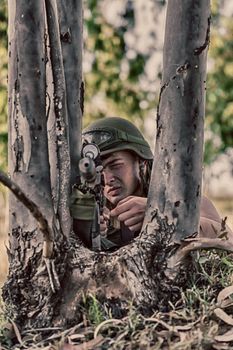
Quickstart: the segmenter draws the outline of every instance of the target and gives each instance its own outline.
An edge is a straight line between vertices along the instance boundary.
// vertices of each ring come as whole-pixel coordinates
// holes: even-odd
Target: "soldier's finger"
[[[124,221],[124,224],[129,227],[137,224],[140,223],[142,224],[144,217],[143,215],[139,215],[132,217]]]
[[[135,225],[130,226],[128,227],[131,232],[136,232],[141,230],[142,226],[142,222],[140,223],[139,223]]]
[[[117,216],[133,208],[135,209],[135,208],[131,202],[128,201],[122,204],[118,204],[116,208],[112,210],[111,209],[110,215],[113,216]]]

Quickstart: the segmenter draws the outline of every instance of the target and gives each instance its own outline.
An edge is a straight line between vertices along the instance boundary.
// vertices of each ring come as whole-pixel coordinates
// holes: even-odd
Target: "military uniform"
[[[139,130],[130,122],[124,119],[115,117],[109,117],[98,120],[83,130],[83,141],[96,144],[99,148],[101,157],[105,157],[116,151],[122,151],[126,150],[132,152],[143,160],[153,160],[153,155],[149,145]],[[83,194],[79,190],[75,189],[72,194],[71,199],[71,214],[74,219],[75,231],[84,243],[86,245],[91,248],[91,230],[92,220],[94,213],[95,201],[94,196],[89,193]],[[122,223],[118,222],[118,225],[109,225],[106,237],[101,237],[101,249],[106,250],[114,250],[130,242],[138,233],[134,234]]]
[[[73,218],[79,222],[78,233],[79,236],[86,246],[87,245],[91,249],[91,238],[90,234],[91,230],[91,225],[94,213],[94,207],[95,203],[94,196],[88,193],[84,194],[77,189],[74,189],[71,198],[71,214]],[[135,234],[130,231],[124,224],[115,219],[111,221],[110,220],[107,233],[105,238],[101,236],[101,246],[102,250],[114,250],[129,243],[139,232]]]

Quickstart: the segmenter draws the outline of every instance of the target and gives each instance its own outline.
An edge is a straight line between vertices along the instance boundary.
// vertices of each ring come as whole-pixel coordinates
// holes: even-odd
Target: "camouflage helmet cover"
[[[151,151],[150,146],[136,126],[127,120],[119,117],[107,117],[99,120],[91,124],[83,130],[83,139],[86,139],[87,141],[96,143],[99,147],[102,156],[107,155],[115,151],[125,150],[134,151],[140,158],[148,160],[153,159],[153,155]]]

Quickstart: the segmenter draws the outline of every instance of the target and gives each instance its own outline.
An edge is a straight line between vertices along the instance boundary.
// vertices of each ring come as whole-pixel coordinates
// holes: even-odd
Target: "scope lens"
[[[84,146],[82,152],[84,157],[88,157],[92,159],[96,159],[98,157],[99,151],[98,146],[96,144],[90,143],[92,144],[88,144]]]

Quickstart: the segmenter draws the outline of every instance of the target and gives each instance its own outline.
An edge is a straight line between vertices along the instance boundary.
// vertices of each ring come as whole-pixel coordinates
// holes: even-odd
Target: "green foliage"
[[[105,319],[104,316],[103,306],[100,303],[96,298],[95,296],[90,293],[88,295],[84,296],[83,297],[84,310],[83,311],[87,318],[91,324],[96,325],[100,324]]]
[[[135,17],[134,2],[129,0],[125,2],[123,6],[120,24],[113,25],[107,21],[104,15],[103,0],[85,0],[84,3],[86,8],[85,25],[87,37],[85,39],[85,52],[90,56],[91,66],[85,74],[85,110],[84,127],[92,120],[109,115],[119,115],[132,121],[143,131],[144,118],[150,114],[157,104],[157,98],[155,94],[140,86],[140,79],[145,77],[145,65],[149,57],[149,53],[144,54],[126,46],[125,34],[135,27]],[[209,53],[209,70],[207,84],[206,124],[205,163],[209,163],[220,153],[233,146],[233,85],[232,81],[233,69],[232,57],[233,41],[233,24],[231,18],[224,17],[220,12],[223,0],[212,0],[212,18],[211,43]],[[7,148],[7,6],[6,1],[0,0],[0,155],[0,169],[6,170]],[[164,5],[164,1],[157,2]]]
[[[124,10],[122,24],[119,26],[115,27],[107,22],[103,14],[103,10],[101,7],[102,1],[90,0],[85,2],[90,12],[84,21],[87,29],[87,37],[85,41],[86,51],[93,55],[93,61],[91,70],[85,74],[85,112],[84,125],[87,125],[90,121],[104,116],[119,115],[128,119],[137,121],[140,126],[143,126],[143,119],[148,112],[153,106],[155,102],[150,102],[147,97],[148,92],[142,90],[139,86],[139,81],[140,77],[144,72],[145,63],[148,57],[138,52],[134,51],[132,57],[128,58],[127,55],[128,49],[124,37],[125,33],[134,25],[134,8],[130,0]],[[144,109],[140,106],[142,101],[149,101]],[[96,103],[97,99],[103,103]]]
[[[149,54],[142,54],[134,50],[134,55],[128,55],[132,48],[128,48],[125,39],[125,34],[134,27],[135,23],[134,5],[132,1],[126,1],[125,7],[122,11],[122,25],[114,26],[107,22],[102,5],[104,0],[87,0],[86,5],[89,10],[85,20],[87,31],[87,37],[85,41],[86,51],[93,55],[92,68],[85,75],[86,84],[85,97],[85,115],[84,122],[85,126],[93,119],[111,115],[120,115],[132,121],[143,130],[143,120],[157,104],[157,97],[150,98],[150,92],[142,89],[139,82],[144,73],[146,63],[149,58]],[[212,19],[211,42],[209,53],[210,68],[208,74],[207,84],[206,125],[206,139],[204,161],[209,164],[217,155],[233,145],[233,92],[232,81],[233,67],[232,63],[233,29],[231,18],[227,18],[222,15],[220,10],[225,3],[221,0],[212,0]],[[102,101],[97,104],[97,100]]]
[[[233,147],[233,82],[232,78],[233,74],[233,63],[232,59],[233,45],[233,26],[232,19],[224,16],[216,17],[215,15],[213,24],[209,54],[209,63],[210,67],[207,82],[206,118],[206,128],[205,161],[206,163],[210,163],[216,156],[218,154],[224,151],[229,147]]]
[[[232,284],[233,262],[233,256],[225,251],[209,250],[204,250],[193,253],[196,264],[196,271],[190,277],[189,286],[182,295],[183,301],[187,308],[192,309],[204,309],[206,312],[210,305],[216,302],[216,297],[219,292],[224,288]]]

